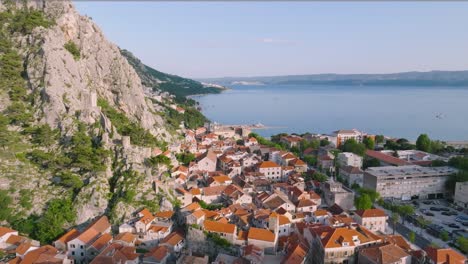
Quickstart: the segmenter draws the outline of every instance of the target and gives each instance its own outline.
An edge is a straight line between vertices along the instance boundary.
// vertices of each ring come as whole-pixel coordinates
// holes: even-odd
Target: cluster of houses
[[[171,190],[173,197],[181,205],[168,210],[152,212],[145,207],[133,213],[131,218],[111,231],[111,224],[106,216],[98,217],[82,230],[71,229],[51,245],[40,246],[38,242],[18,235],[16,231],[0,226],[0,249],[15,256],[7,263],[179,263],[359,263],[465,263],[466,257],[451,249],[428,248],[423,250],[412,247],[401,235],[391,235],[387,223],[388,217],[384,211],[379,209],[354,210],[354,193],[348,186],[355,184],[376,190],[385,196],[403,198],[414,194],[408,189],[404,197],[400,190],[379,189],[382,181],[390,182],[386,175],[412,175],[411,181],[417,181],[418,174],[434,180],[454,171],[448,167],[425,167],[417,162],[425,159],[421,154],[404,152],[401,158],[381,152],[371,151],[367,154],[380,161],[384,166],[362,170],[363,158],[351,153],[339,153],[335,159],[332,150],[351,137],[360,142],[368,135],[354,130],[336,131],[333,137],[328,138],[333,144],[316,150],[306,150],[308,155],[315,155],[321,169],[338,168],[337,173],[347,184],[336,181],[333,177],[324,182],[305,180],[307,174],[313,174],[315,170],[294,153],[259,144],[256,138],[248,136],[248,132],[241,128],[224,128],[202,127],[195,130],[186,130],[184,141],[176,151],[194,154],[196,158],[185,166],[175,161],[171,151],[157,153],[172,158],[174,166],[168,178],[157,177],[154,181],[155,191]],[[197,243],[210,240],[228,244],[231,251],[221,250],[214,256],[199,250]],[[305,138],[297,136],[286,136],[280,139],[289,147],[296,147]],[[431,194],[420,190],[418,195],[436,195],[440,191],[432,184]],[[397,165],[395,158],[404,161]],[[425,184],[418,181],[417,186]]]

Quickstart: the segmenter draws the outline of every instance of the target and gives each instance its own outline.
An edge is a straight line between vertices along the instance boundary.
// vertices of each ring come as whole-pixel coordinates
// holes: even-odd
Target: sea
[[[212,122],[233,125],[262,123],[267,128],[254,131],[265,137],[284,132],[289,133],[314,133],[327,134],[339,129],[357,129],[368,133],[415,140],[421,132],[428,134],[431,139],[450,141],[468,141],[468,87],[425,87],[391,86],[349,86],[315,85],[236,85],[221,94],[212,94],[193,96],[200,104],[202,111]]]

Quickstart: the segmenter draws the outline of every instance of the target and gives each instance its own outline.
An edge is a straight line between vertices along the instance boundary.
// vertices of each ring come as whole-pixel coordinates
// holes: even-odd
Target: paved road
[[[415,234],[415,240],[414,244],[423,249],[430,245],[431,243],[431,241],[430,241],[419,234],[414,230],[412,230],[408,228],[400,223],[396,223],[396,231],[403,236],[408,240],[409,240],[409,234],[412,232],[416,233]],[[393,223],[392,221],[388,221],[389,225],[393,228]]]

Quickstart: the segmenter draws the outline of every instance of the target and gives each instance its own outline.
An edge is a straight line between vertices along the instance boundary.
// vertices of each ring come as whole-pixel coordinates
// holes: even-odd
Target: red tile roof
[[[234,224],[227,224],[214,221],[206,220],[204,222],[204,230],[206,231],[220,233],[230,234],[234,234],[236,227]]]
[[[461,254],[450,248],[448,248],[438,249],[433,247],[429,247],[424,250],[426,251],[429,258],[436,264],[463,264],[466,262],[467,258]]]
[[[5,234],[13,232],[18,232],[14,230],[6,227],[1,227],[0,225],[0,237],[3,237]]]
[[[366,210],[356,210],[358,211],[354,212],[362,218],[373,217],[385,217],[387,216],[385,212],[383,210],[379,209],[368,209]]]
[[[70,230],[59,238],[57,241],[65,244],[71,240],[75,238],[80,234],[78,230],[74,229],[72,229]]]
[[[177,232],[173,232],[170,234],[160,242],[162,243],[166,243],[173,246],[177,245],[179,242],[183,241],[184,238],[183,235]]]
[[[408,162],[400,159],[383,153],[378,151],[370,150],[366,150],[366,155],[373,158],[377,159],[384,162],[388,164],[399,166],[408,165],[412,164]]]
[[[272,161],[265,161],[261,163],[259,167],[260,168],[273,168],[282,167],[276,163]]]
[[[271,230],[257,228],[251,227],[248,232],[248,239],[258,240],[270,242],[274,242],[275,240],[275,234],[270,231]]]

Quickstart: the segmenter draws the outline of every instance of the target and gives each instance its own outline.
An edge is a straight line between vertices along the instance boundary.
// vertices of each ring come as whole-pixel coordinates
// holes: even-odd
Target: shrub
[[[17,10],[13,13],[12,20],[9,26],[10,32],[20,32],[24,34],[30,34],[34,28],[41,26],[46,28],[54,24],[49,20],[45,17],[43,12],[39,10],[31,8],[32,9],[24,8]]]
[[[71,53],[73,57],[76,61],[80,59],[80,51],[76,44],[72,41],[71,40],[64,44],[64,48]]]
[[[231,244],[229,241],[215,233],[207,233],[207,238],[213,241],[215,244],[224,248],[228,248],[232,245]]]
[[[65,187],[75,189],[73,190],[77,190],[83,187],[83,182],[79,176],[71,173],[67,171],[65,171],[58,175],[59,179],[60,177],[60,181],[58,184]]]
[[[191,153],[179,153],[181,154],[176,154],[176,157],[179,162],[186,166],[190,164],[189,163],[195,159],[195,155]]]
[[[22,189],[24,190],[20,190],[20,205],[24,208],[28,210],[32,208],[31,198],[31,192],[30,190]]]
[[[118,133],[124,136],[130,136],[131,143],[136,145],[143,146],[157,146],[162,148],[166,147],[164,142],[158,141],[153,135],[136,123],[131,121],[126,115],[118,111],[110,105],[107,101],[103,99],[99,99],[98,104],[101,108],[105,115],[110,119],[112,123],[116,128]]]
[[[55,239],[64,232],[63,225],[66,223],[73,224],[74,220],[75,222],[76,214],[71,199],[67,198],[63,199],[56,198],[48,202],[46,210],[41,218],[37,222],[34,229],[32,237],[39,240],[42,243],[47,244]]]
[[[0,220],[7,220],[11,215],[12,209],[8,207],[12,202],[12,198],[8,195],[8,191],[4,190],[0,190],[0,205],[1,203],[0,210]]]

